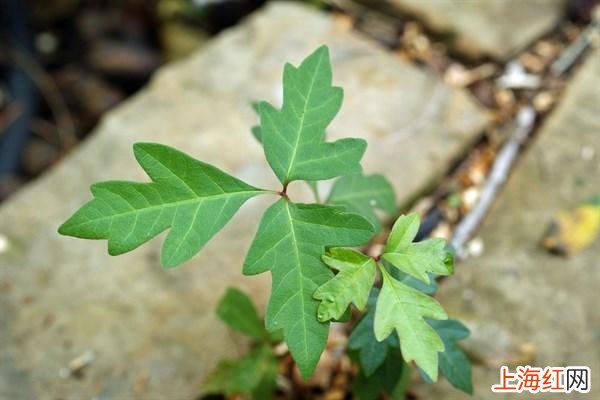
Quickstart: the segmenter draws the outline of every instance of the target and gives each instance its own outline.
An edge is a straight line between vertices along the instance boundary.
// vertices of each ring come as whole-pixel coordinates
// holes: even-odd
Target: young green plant
[[[362,175],[360,161],[367,146],[363,139],[349,138],[327,142],[324,131],[342,106],[343,90],[332,85],[332,75],[328,47],[321,46],[297,67],[286,63],[283,74],[283,104],[279,109],[264,101],[254,105],[260,117],[260,125],[251,129],[262,144],[266,160],[281,183],[281,189],[269,190],[250,185],[213,166],[193,158],[171,147],[152,143],[136,143],[133,154],[150,178],[150,182],[109,181],[91,185],[93,197],[59,228],[60,234],[89,239],[107,239],[109,254],[116,255],[131,251],[164,231],[169,230],[161,249],[161,263],[166,269],[177,266],[193,257],[234,215],[247,200],[258,195],[270,195],[278,198],[264,213],[244,261],[243,274],[250,275],[271,271],[272,291],[265,315],[265,325],[268,332],[281,332],[302,376],[309,377],[313,372],[327,341],[329,324],[346,316],[351,304],[362,310],[367,306],[378,272],[384,279],[374,310],[372,331],[377,342],[392,348],[398,334],[402,356],[407,362],[413,359],[432,381],[437,378],[439,352],[445,350],[444,341],[425,319],[446,319],[446,313],[432,297],[406,283],[399,275],[429,283],[431,274],[446,275],[452,273],[452,259],[442,240],[432,239],[418,243],[412,243],[419,225],[417,215],[403,216],[396,222],[381,257],[371,258],[350,247],[366,244],[381,227],[376,210],[395,213],[394,195],[390,184],[380,175]],[[317,194],[317,181],[339,177],[325,203],[304,204],[293,202],[286,192],[290,181],[306,181]],[[377,359],[362,369],[366,377],[384,363],[386,357],[376,355]]]

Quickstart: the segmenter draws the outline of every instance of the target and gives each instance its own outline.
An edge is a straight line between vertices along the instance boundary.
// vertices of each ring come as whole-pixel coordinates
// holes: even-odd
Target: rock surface
[[[322,43],[330,45],[334,67],[334,81],[345,88],[346,102],[330,130],[330,137],[361,136],[370,140],[364,163],[367,172],[384,172],[393,182],[403,203],[440,176],[486,124],[487,117],[466,92],[450,89],[431,74],[398,60],[373,43],[337,24],[328,16],[300,5],[280,3],[271,5],[219,37],[188,60],[162,68],[148,88],[108,115],[95,133],[59,166],[5,203],[0,210],[0,235],[7,244],[0,254],[0,398],[21,399],[191,399],[198,395],[200,383],[220,358],[238,356],[246,344],[214,317],[214,306],[227,286],[237,286],[252,294],[261,307],[265,304],[269,285],[268,274],[249,278],[241,276],[241,264],[268,198],[248,202],[228,226],[192,261],[175,270],[161,270],[158,259],[161,238],[154,240],[131,253],[114,258],[106,254],[106,242],[91,242],[58,236],[56,227],[90,197],[89,184],[105,179],[147,179],[134,160],[131,147],[135,141],[155,141],[172,145],[258,186],[276,188],[274,175],[267,168],[262,151],[248,130],[257,120],[249,104],[254,99],[280,100],[283,62],[296,63]],[[79,378],[60,378],[59,371],[73,359],[91,350],[96,357]]]
[[[454,34],[454,44],[459,50],[474,56],[488,55],[500,59],[505,59],[515,52],[521,49],[540,36],[551,30],[562,15],[565,4],[565,0],[530,0],[526,1],[516,0],[457,1],[453,0],[383,0],[400,11],[409,13],[423,20],[431,28],[437,31]]]
[[[598,112],[600,97],[597,80],[600,75],[600,50],[595,50],[579,70],[567,90],[561,103],[541,128],[539,135],[511,178],[494,210],[487,218],[480,233],[486,248],[484,255],[457,265],[456,274],[442,283],[439,298],[451,316],[462,318],[472,329],[472,337],[465,342],[465,347],[479,364],[474,370],[475,399],[490,399],[490,387],[499,382],[499,366],[529,365],[541,367],[550,366],[589,366],[592,371],[592,392],[580,398],[600,398],[600,316],[598,288],[600,281],[600,240],[596,240],[590,247],[571,259],[549,254],[539,243],[554,215],[562,209],[570,209],[600,192],[600,116]],[[432,398],[455,399],[471,399],[445,384],[423,389]],[[494,395],[494,399],[532,398],[530,393]],[[569,398],[579,397],[574,392]]]

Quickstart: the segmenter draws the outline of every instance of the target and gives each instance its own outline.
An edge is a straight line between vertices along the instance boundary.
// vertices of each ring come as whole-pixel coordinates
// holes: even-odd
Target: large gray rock
[[[564,258],[550,254],[539,245],[549,223],[558,211],[575,207],[581,202],[600,193],[600,92],[597,81],[600,71],[600,50],[590,54],[568,88],[561,103],[541,129],[539,135],[511,178],[494,211],[488,217],[480,232],[486,249],[482,257],[469,260],[457,266],[456,275],[444,281],[439,294],[440,301],[448,308],[449,315],[464,319],[472,329],[472,338],[465,341],[465,347],[480,364],[474,371],[476,399],[488,399],[491,395],[490,387],[499,382],[499,365],[514,365],[549,366],[589,366],[592,371],[592,393],[581,398],[600,398],[600,296],[597,288],[600,283],[600,239],[573,258]],[[471,398],[444,385],[428,388],[430,398],[457,399]],[[533,398],[526,392],[521,395],[493,395],[494,399]]]
[[[501,59],[505,59],[515,52],[521,49],[540,36],[551,30],[563,14],[565,0],[483,0],[479,1],[469,0],[382,0],[398,10],[412,14],[424,20],[429,27],[437,31],[454,34],[454,45],[460,50],[474,56],[488,55]]]
[[[56,227],[90,197],[88,186],[95,181],[109,179],[147,179],[134,160],[130,146],[136,141],[155,141],[176,146],[255,185],[277,188],[274,176],[268,169],[261,149],[248,130],[257,121],[249,101],[264,98],[278,102],[281,95],[281,76],[284,61],[298,62],[323,42],[331,47],[336,83],[345,88],[346,100],[340,115],[330,129],[330,137],[361,136],[370,140],[364,163],[368,172],[382,171],[392,180],[403,203],[443,173],[486,123],[486,116],[466,92],[449,89],[431,74],[398,60],[373,43],[339,26],[326,14],[295,4],[277,3],[220,36],[188,60],[162,68],[148,88],[108,115],[94,134],[57,167],[4,204],[0,210],[0,234],[9,244],[0,256],[0,398],[5,399],[190,399],[197,395],[202,380],[220,358],[238,356],[246,344],[215,318],[214,307],[227,285],[245,288],[263,308],[269,292],[269,276],[242,277],[241,264],[268,198],[248,202],[228,226],[193,260],[177,270],[162,271],[157,260],[161,239],[154,240],[131,253],[113,259],[106,254],[106,244],[57,236]],[[59,377],[59,372],[71,359],[91,350],[97,355],[80,379]]]

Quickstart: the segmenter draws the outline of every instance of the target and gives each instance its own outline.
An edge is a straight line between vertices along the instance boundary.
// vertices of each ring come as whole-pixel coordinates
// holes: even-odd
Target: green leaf
[[[390,233],[384,249],[384,253],[393,252],[406,248],[411,244],[418,231],[420,223],[419,215],[415,213],[411,213],[407,215],[401,215],[395,222]]]
[[[265,212],[244,263],[244,274],[250,275],[272,270],[272,293],[266,312],[266,325],[268,330],[283,329],[285,341],[303,376],[308,377],[313,371],[326,344],[329,324],[320,322],[316,319],[319,302],[313,298],[313,294],[318,287],[332,278],[333,274],[320,259],[325,250],[325,246],[350,246],[362,244],[369,240],[373,233],[373,229],[370,223],[359,216],[331,206],[321,205],[293,204],[282,198]]]
[[[251,395],[252,398],[259,400],[271,398],[276,386],[276,380],[278,369],[278,362],[272,350],[269,346],[262,346],[247,353],[243,358],[233,361],[224,360],[219,363],[216,368],[209,376],[203,386],[202,391],[206,393],[221,393],[227,396],[240,395]]]
[[[391,396],[392,395],[400,394],[400,396],[395,396],[392,398],[402,398],[410,377],[410,368],[402,359],[400,352],[396,349],[392,349],[381,364],[371,375],[367,376],[361,368],[354,380],[352,387],[354,397],[360,400],[374,400],[379,399],[381,394],[385,393]]]
[[[306,181],[306,183],[315,198],[316,203],[321,203],[321,198],[319,194],[319,190],[318,181]],[[262,144],[262,136],[259,125],[255,125],[250,129],[254,137],[258,142]],[[256,102],[252,102],[252,109],[258,113],[258,109],[259,103],[255,101]]]
[[[135,158],[154,182],[143,183],[120,181],[111,181],[94,184],[91,189],[94,198],[83,206],[59,228],[59,233],[80,238],[93,239],[108,239],[108,250],[111,255],[118,255],[134,249],[170,227],[170,231],[162,247],[161,260],[164,267],[173,267],[191,258],[227,223],[246,200],[266,191],[251,186],[210,165],[194,159],[177,150],[163,145],[147,143],[138,143],[134,145]]]
[[[318,181],[308,180],[306,182],[315,198],[315,202],[320,203],[320,198],[318,186]],[[250,128],[253,135],[258,142],[262,144],[262,136],[260,127],[261,126],[257,125]],[[259,112],[259,102],[252,102],[251,106],[257,114]]]
[[[380,342],[375,338],[374,331],[374,326],[375,306],[379,293],[379,289],[373,287],[368,302],[367,311],[363,317],[354,327],[348,341],[348,348],[358,351],[361,367],[366,376],[370,376],[379,366],[385,358],[390,348],[394,347],[399,348],[399,342],[395,333],[387,337],[384,341]],[[427,294],[434,294],[437,290],[437,284],[435,279],[431,279],[431,283],[427,285],[421,281],[393,267],[390,272],[393,277],[402,283]]]
[[[457,320],[451,319],[439,321],[437,320],[429,320],[428,322],[435,330],[441,338],[445,346],[445,351],[439,354],[439,368],[441,372],[454,387],[469,394],[473,394],[472,376],[470,362],[462,350],[457,343],[459,341],[468,337],[470,333],[467,327]]]
[[[315,202],[320,203],[320,198],[318,186],[318,181],[308,180],[307,179],[306,183],[314,196]],[[262,138],[261,133],[260,126],[256,125],[256,126],[251,127],[251,132],[257,141],[262,144]],[[252,102],[252,108],[258,113],[259,102]]]
[[[388,239],[382,258],[390,263],[395,267],[408,274],[428,284],[430,283],[428,272],[432,272],[438,275],[449,275],[453,273],[453,264],[449,259],[450,255],[446,248],[445,240],[438,238],[434,238],[415,243],[412,242],[418,230],[420,221],[417,213],[400,216],[395,223]]]
[[[335,205],[342,205],[349,211],[357,213],[368,219],[373,224],[377,231],[381,231],[381,223],[375,211],[376,208],[390,214],[396,213],[395,195],[391,184],[386,180],[384,176],[378,174],[370,175],[364,175],[359,173],[347,175],[340,178],[335,182],[331,190],[327,203]]]
[[[361,139],[346,138],[329,143],[325,141],[325,129],[340,109],[343,95],[342,89],[332,86],[332,75],[327,46],[322,46],[304,60],[298,68],[289,64],[285,65],[283,77],[283,105],[280,111],[264,101],[259,104],[259,113],[261,118],[260,133],[267,161],[281,182],[285,184],[294,180],[321,180],[361,171],[359,162],[366,148],[366,142]]]
[[[414,360],[418,366],[424,370],[433,380],[437,380],[438,366],[438,360],[437,351],[444,351],[444,344],[435,331],[425,322],[424,318],[439,319],[446,319],[447,315],[438,302],[420,291],[410,287],[396,280],[383,267],[379,266],[383,276],[383,285],[377,302],[374,326],[374,330],[377,340],[382,341],[388,337],[395,329],[399,337],[402,355],[407,362]]]
[[[379,294],[379,289],[373,288],[369,297],[367,311],[363,317],[354,327],[348,341],[348,348],[358,352],[358,358],[363,374],[367,377],[371,376],[381,365],[384,361],[390,349],[394,347],[398,349],[399,345],[396,334],[391,334],[384,340],[380,342],[375,338],[374,331],[374,322],[376,301]]]
[[[369,292],[374,282],[376,275],[376,264],[373,259],[355,250],[346,248],[331,248],[328,254],[322,255],[322,259],[330,268],[339,271],[333,278],[317,288],[312,297],[320,301],[317,317],[321,322],[333,319],[339,320],[352,302],[360,310],[365,309],[369,296]]]
[[[217,307],[217,315],[232,328],[251,337],[259,341],[263,341],[269,337],[264,328],[264,324],[258,314],[256,309],[248,296],[239,290],[234,288],[228,288],[225,294],[220,301]]]

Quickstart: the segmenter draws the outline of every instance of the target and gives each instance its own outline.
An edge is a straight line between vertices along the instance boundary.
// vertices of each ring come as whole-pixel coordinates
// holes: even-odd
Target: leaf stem
[[[288,189],[289,182],[285,182],[283,185],[282,189],[278,194],[286,199],[288,199],[287,192],[287,187]]]

